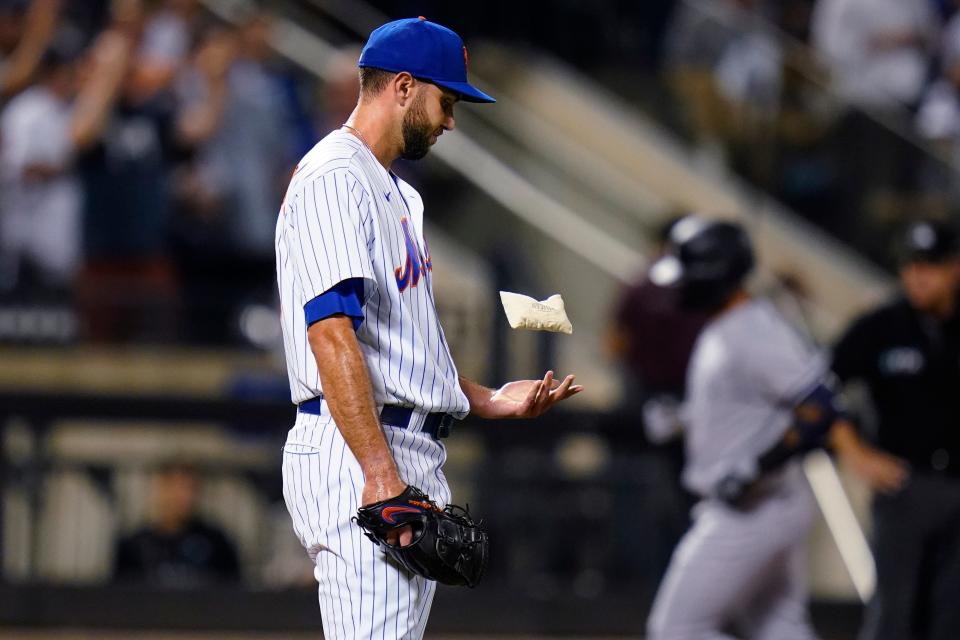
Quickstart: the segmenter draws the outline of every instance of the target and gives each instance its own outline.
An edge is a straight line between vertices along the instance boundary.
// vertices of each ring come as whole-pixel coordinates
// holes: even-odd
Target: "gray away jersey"
[[[416,190],[387,171],[364,144],[347,132],[335,131],[324,138],[301,160],[289,186],[279,216],[275,237],[284,345],[293,403],[300,403],[322,393],[318,370],[307,340],[304,305],[343,280],[361,277],[364,282],[363,321],[356,333],[369,370],[376,403],[413,407],[425,412],[447,412],[463,418],[470,406],[460,387],[456,369],[438,319],[432,291],[432,262],[423,234],[423,203]]]
[[[688,370],[685,412],[687,462],[684,472],[684,482],[690,490],[701,495],[709,495],[722,478],[771,448],[783,435],[791,423],[792,408],[825,377],[825,359],[808,346],[767,300],[751,300],[725,313],[706,326],[697,341]]]

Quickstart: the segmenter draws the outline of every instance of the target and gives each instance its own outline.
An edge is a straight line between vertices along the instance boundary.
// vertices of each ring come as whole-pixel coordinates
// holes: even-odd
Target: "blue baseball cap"
[[[416,78],[426,80],[457,93],[464,102],[492,103],[497,101],[467,82],[468,54],[462,40],[454,31],[421,17],[393,21],[383,25],[372,32],[360,55],[358,66],[377,68],[397,73],[406,71]]]

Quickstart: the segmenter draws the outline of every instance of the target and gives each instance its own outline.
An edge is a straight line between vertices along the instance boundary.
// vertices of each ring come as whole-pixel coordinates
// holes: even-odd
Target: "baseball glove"
[[[450,585],[474,587],[480,582],[488,562],[488,536],[481,523],[475,523],[465,509],[450,504],[441,509],[416,487],[408,486],[406,490],[396,497],[361,507],[354,519],[370,540],[382,547],[388,556],[411,572],[426,578]],[[412,542],[404,547],[387,542],[387,534],[411,524],[413,532]]]

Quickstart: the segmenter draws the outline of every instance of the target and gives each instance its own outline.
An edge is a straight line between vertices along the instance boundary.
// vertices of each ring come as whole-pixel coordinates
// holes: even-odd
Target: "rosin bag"
[[[560,294],[556,294],[542,301],[538,301],[528,296],[510,292],[500,291],[500,297],[510,326],[515,329],[521,328],[534,330],[558,332],[572,334],[573,330],[572,325],[567,316],[565,310],[564,302]]]

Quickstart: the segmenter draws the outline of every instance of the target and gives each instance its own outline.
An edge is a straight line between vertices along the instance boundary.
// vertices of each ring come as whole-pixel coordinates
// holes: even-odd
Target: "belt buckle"
[[[445,438],[449,436],[451,427],[455,420],[454,416],[447,414],[443,414],[439,421],[436,435],[437,439]]]

